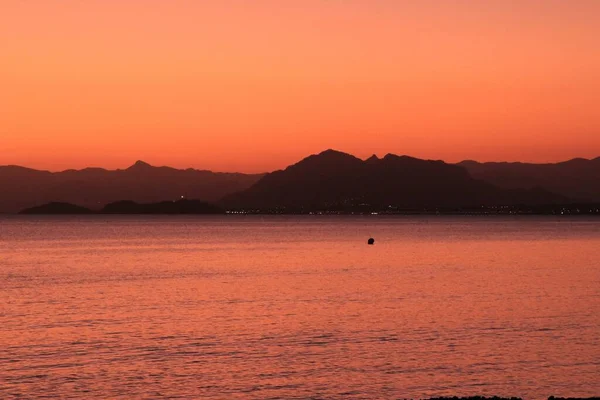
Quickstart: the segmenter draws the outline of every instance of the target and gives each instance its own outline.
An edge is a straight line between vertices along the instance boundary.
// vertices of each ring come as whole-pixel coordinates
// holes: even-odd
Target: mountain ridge
[[[547,163],[541,164],[514,162],[488,162],[482,163],[471,160],[466,160],[457,164],[467,169],[474,178],[484,180],[502,188],[508,189],[542,187],[555,193],[570,197],[578,201],[600,201],[600,157],[592,159],[576,158],[556,163]]]
[[[155,168],[167,168],[182,171],[187,171],[210,172],[216,174],[230,174],[253,175],[264,175],[271,172],[255,173],[234,172],[214,171],[207,169],[200,169],[191,167],[183,168],[179,168],[168,166],[163,166],[153,165],[142,160],[138,160],[127,167],[111,169],[102,167],[90,166],[78,169],[74,168],[69,168],[62,170],[52,171],[45,169],[40,169],[17,164],[10,164],[0,165],[0,169],[5,168],[13,168],[39,172],[43,172],[51,174],[73,171],[100,170],[105,171],[123,171],[131,168],[138,164],[146,165]],[[552,162],[545,162],[539,163],[523,161],[480,161],[473,159],[465,159],[454,163],[441,160],[427,159],[420,159],[429,161],[441,161],[450,164],[460,165],[466,163],[489,164],[511,164],[539,166],[564,164],[574,161],[600,161],[600,156],[592,158],[576,157],[562,161]],[[383,157],[379,157],[376,153],[364,159],[353,155],[349,153],[329,148],[319,153],[311,154],[313,156],[328,152],[346,154],[363,161],[367,161],[371,159],[378,160],[382,159],[386,156],[406,157],[416,159],[420,158],[407,155],[399,155],[392,153],[386,153]],[[286,168],[282,168],[273,171],[281,170]],[[305,159],[311,156],[309,154]]]
[[[500,189],[486,182],[472,178],[464,167],[437,160],[424,160],[404,155],[400,156],[389,153],[382,158],[369,158],[365,160],[335,150],[329,149],[320,153],[311,155],[288,167],[268,174],[244,191],[225,196],[221,202],[225,207],[242,208],[296,210],[349,209],[367,206],[372,208],[397,207],[455,207],[459,206],[529,203],[534,204],[567,202],[568,198],[550,193],[540,188],[522,189]]]
[[[188,169],[182,170],[170,167],[156,167],[142,161],[138,161],[125,169],[108,170],[103,168],[91,167],[53,172],[12,165],[8,166],[0,166],[0,212],[10,213],[48,203],[74,203],[93,210],[106,204],[126,198],[142,203],[147,203],[178,199],[183,196],[196,198],[209,202],[214,202],[227,194],[242,190],[254,184],[264,174],[251,174],[216,172],[206,170]]]
[[[328,149],[322,152],[310,155],[285,168],[265,174],[252,174],[216,172],[191,168],[179,169],[167,166],[154,166],[140,159],[125,169],[110,170],[99,167],[91,167],[54,172],[15,165],[0,166],[0,212],[12,212],[53,202],[73,203],[95,210],[105,205],[125,198],[142,203],[169,201],[186,197],[233,207],[275,207],[283,205],[299,208],[355,207],[360,204],[394,202],[399,206],[419,206],[428,207],[454,205],[468,201],[472,203],[499,204],[577,201],[600,202],[600,157],[592,159],[575,158],[557,163],[536,164],[517,162],[482,162],[467,160],[454,164],[438,160],[425,160],[409,156],[389,153],[380,158],[375,154],[365,159],[334,149]]]

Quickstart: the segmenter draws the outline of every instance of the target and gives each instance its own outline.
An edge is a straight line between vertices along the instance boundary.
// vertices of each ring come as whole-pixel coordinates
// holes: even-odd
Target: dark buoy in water
[[[373,239],[375,238],[369,238],[368,241],[368,245],[374,245],[375,240]]]

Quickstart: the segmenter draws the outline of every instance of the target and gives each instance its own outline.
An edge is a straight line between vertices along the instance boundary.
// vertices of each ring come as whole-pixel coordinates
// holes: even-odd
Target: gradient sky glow
[[[53,170],[88,166],[125,167],[140,158],[153,164],[230,171],[258,172],[280,168],[309,154],[333,147],[363,157],[390,152],[453,162],[465,159],[545,162],[600,155],[600,0],[485,0],[168,0],[2,0],[0,7],[0,164],[17,164]]]

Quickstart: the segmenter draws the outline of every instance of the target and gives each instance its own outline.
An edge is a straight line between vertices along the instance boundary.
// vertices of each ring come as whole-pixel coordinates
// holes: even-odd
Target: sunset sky
[[[117,0],[2,0],[0,6],[0,165],[15,164],[53,170],[91,166],[123,168],[140,158],[152,164],[229,171],[258,172],[281,168],[309,154],[333,147],[363,157],[395,153],[455,162],[464,159],[544,162],[600,155],[600,0],[485,0]]]

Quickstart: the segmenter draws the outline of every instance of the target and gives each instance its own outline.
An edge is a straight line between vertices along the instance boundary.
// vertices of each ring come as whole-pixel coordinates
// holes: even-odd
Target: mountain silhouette
[[[57,172],[41,171],[18,166],[0,166],[0,212],[16,212],[49,203],[72,203],[98,212],[105,205],[127,199],[137,204],[168,202],[185,198],[193,198],[217,204],[226,209],[252,209],[289,212],[314,210],[349,211],[424,209],[509,205],[555,205],[569,202],[590,203],[600,202],[600,157],[592,160],[576,159],[556,164],[482,163],[466,161],[456,164],[389,154],[382,158],[374,155],[365,160],[334,150],[328,150],[312,155],[285,169],[266,174],[217,173],[193,169],[182,170],[169,167],[156,167],[139,160],[126,169],[114,170],[95,168]]]
[[[51,202],[73,203],[92,209],[100,209],[103,205],[124,199],[145,203],[179,199],[183,196],[213,202],[228,194],[243,190],[249,187],[262,177],[262,174],[221,173],[192,169],[181,170],[168,167],[154,167],[142,161],[138,161],[127,169],[119,170],[108,170],[100,168],[87,168],[80,170],[68,170],[60,172],[41,171],[17,166],[0,166],[0,212],[13,212]]]
[[[474,178],[481,179],[503,188],[509,189],[542,187],[552,192],[566,196],[578,201],[600,202],[600,157],[591,160],[578,158],[563,162],[544,164],[493,162],[481,163],[474,161],[464,161],[458,164],[467,169]]]
[[[385,209],[391,206],[398,208],[417,208],[454,207],[482,205],[540,204],[568,202],[566,196],[556,195],[540,188],[520,189],[502,189],[491,184],[471,177],[465,168],[443,162],[389,154],[382,158],[372,157],[364,161],[351,155],[333,150],[328,150],[319,154],[310,156],[285,169],[268,174],[246,190],[226,196],[221,203],[229,208],[300,210],[345,210],[365,208],[372,209]]]

